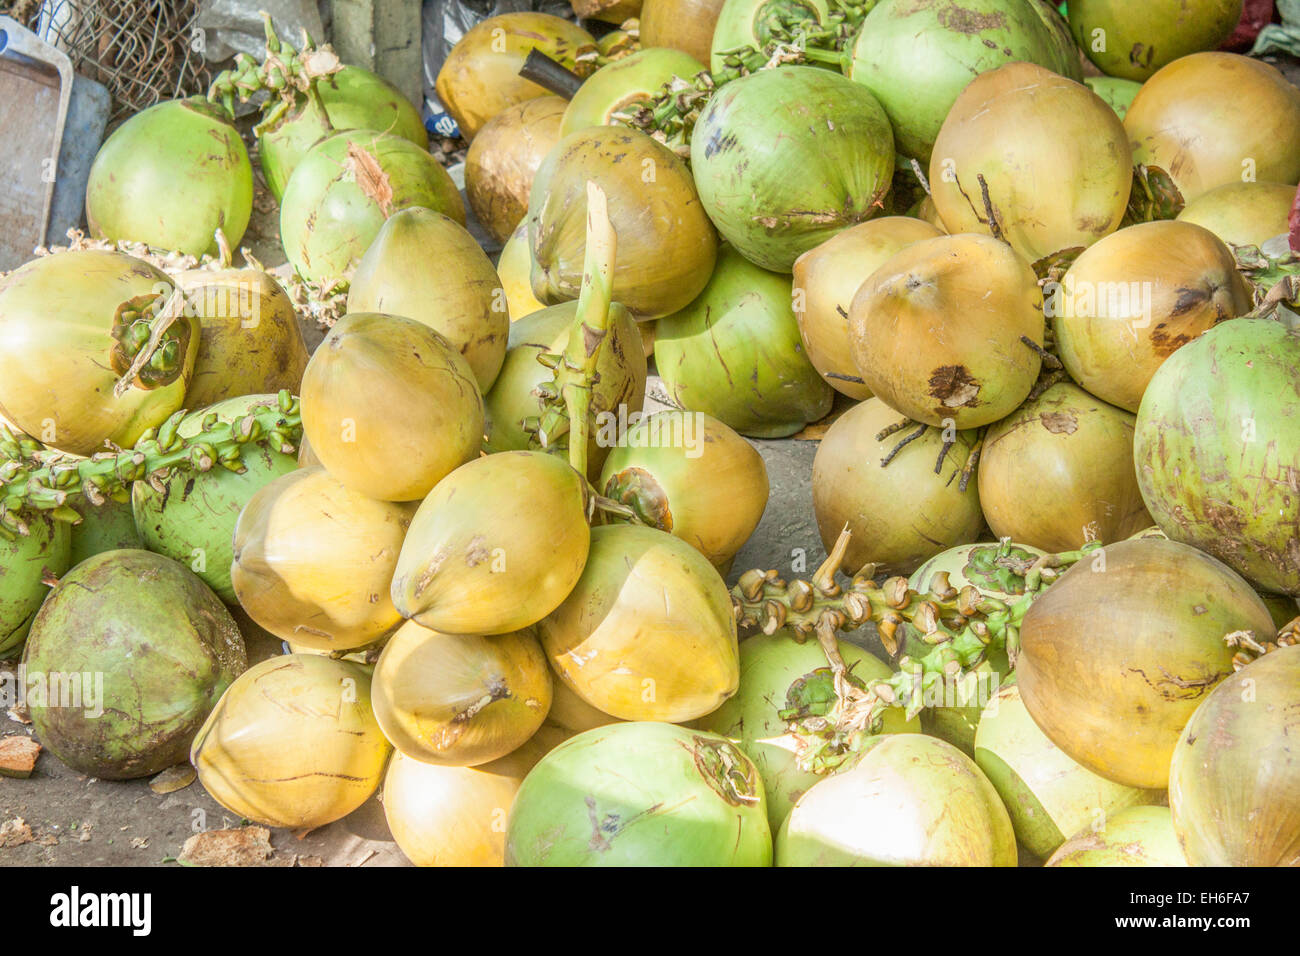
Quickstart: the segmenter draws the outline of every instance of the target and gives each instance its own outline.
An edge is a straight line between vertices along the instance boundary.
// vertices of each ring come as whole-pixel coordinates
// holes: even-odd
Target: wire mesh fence
[[[199,0],[45,0],[35,7],[30,24],[41,38],[68,54],[75,70],[106,85],[113,99],[112,122],[164,100],[204,92],[212,77],[203,56],[202,34],[198,29]]]

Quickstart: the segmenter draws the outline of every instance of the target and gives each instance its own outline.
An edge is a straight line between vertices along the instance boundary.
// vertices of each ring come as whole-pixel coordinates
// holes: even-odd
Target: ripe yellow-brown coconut
[[[236,523],[231,582],[241,605],[255,622],[282,639],[327,651],[350,650],[372,643],[396,627],[402,619],[389,596],[390,582],[415,505],[377,501],[351,491],[319,466],[290,472],[265,486],[250,499]]]
[[[185,396],[186,407],[192,410],[234,397],[287,390],[297,395],[309,355],[292,301],[274,278],[264,272],[252,269],[215,271],[198,269],[176,274],[175,286],[185,291],[188,310],[199,318],[201,333],[194,368]]]
[[[664,532],[643,526],[613,525],[592,529],[591,550],[582,577],[563,604],[539,623],[536,629],[555,671],[579,696],[603,712],[628,720],[681,722],[707,715],[736,690],[740,676],[735,622],[730,597],[718,572],[690,545]]]
[[[301,399],[304,432],[320,462],[345,485],[374,499],[408,502],[423,498],[443,476],[477,455],[483,434],[484,414],[482,399],[471,367],[448,340],[428,326],[412,319],[375,313],[347,314],[335,325],[313,355],[304,375]]]
[[[489,455],[464,465],[445,478],[421,504],[411,524],[391,583],[392,600],[403,616],[440,631],[461,634],[503,633],[530,626],[555,609],[577,583],[588,557],[590,534],[587,519],[588,494],[585,479],[554,454],[521,451]]]
[[[504,243],[526,215],[532,182],[541,162],[561,137],[560,127],[568,102],[559,96],[540,96],[506,108],[488,121],[474,138],[465,159],[465,187],[467,197],[477,219],[496,241]]]
[[[1053,553],[1077,549],[1089,541],[1116,542],[1150,526],[1151,520],[1144,506],[1133,458],[1135,416],[1097,399],[1070,382],[1057,383],[988,429],[979,464],[979,499],[993,534]]]
[[[295,654],[270,658],[245,671],[227,690],[194,740],[190,758],[206,791],[223,806],[240,817],[270,826],[309,830],[342,818],[365,802],[378,789],[391,748],[376,723],[370,704],[371,677],[369,667],[320,656]]]
[[[911,244],[884,262],[861,287],[853,300],[849,318],[852,355],[867,388],[892,408],[917,421],[942,427],[973,428],[994,422],[1013,411],[1029,393],[1042,365],[1038,351],[1045,334],[1042,294],[1031,266],[1007,245],[985,236],[965,234],[924,240]]]
[[[794,311],[808,358],[826,382],[838,391],[858,401],[872,396],[852,358],[848,316],[850,307],[859,288],[884,262],[912,242],[938,237],[943,233],[928,223],[905,217],[885,217],[856,225],[841,232],[800,256],[793,265],[793,293]]]
[[[1300,92],[1274,67],[1250,57],[1220,52],[1200,52],[1175,60],[1146,81],[1125,115],[1124,126],[1133,145],[1134,162],[1158,167],[1168,172],[1188,203],[1219,186],[1249,178],[1262,182],[1295,183],[1300,180]]]
[[[841,569],[853,575],[867,563],[878,563],[882,572],[908,574],[926,560],[951,547],[975,541],[983,526],[976,475],[962,491],[960,476],[978,433],[955,432],[953,446],[944,453],[945,435],[932,427],[901,449],[885,468],[880,464],[916,426],[879,437],[883,431],[899,424],[903,417],[876,397],[854,407],[834,422],[820,444],[813,464],[813,505],[824,547],[830,550],[846,524],[853,534]],[[935,475],[935,465],[943,453],[942,473]]]
[[[1132,187],[1132,156],[1124,126],[1109,105],[1086,86],[1030,63],[1013,63],[977,76],[956,100],[936,139],[929,170],[933,201],[949,232],[991,232],[980,177],[984,179],[998,229],[1015,250],[1031,262],[1069,248],[1085,247],[1120,228]]]
[[[351,282],[347,304],[348,313],[375,312],[415,319],[445,337],[468,362],[481,392],[486,392],[495,380],[506,351],[509,321],[505,292],[491,262],[466,228],[440,213],[424,208],[410,208],[393,215],[382,227],[359,264]]]
[[[1085,251],[1072,265],[1059,284],[1046,286],[1045,308],[1052,321],[1059,356],[1073,379],[1098,398],[1135,413],[1154,373],[1174,351],[1223,320],[1248,312],[1252,302],[1245,282],[1236,271],[1233,255],[1223,243],[1206,229],[1188,222],[1158,221],[1127,227]]]
[[[388,740],[403,753],[423,762],[451,766],[474,766],[502,758],[523,744],[542,725],[551,703],[551,678],[546,659],[535,637],[527,630],[494,636],[446,635],[408,620],[385,645],[375,667],[372,695],[375,717]]]

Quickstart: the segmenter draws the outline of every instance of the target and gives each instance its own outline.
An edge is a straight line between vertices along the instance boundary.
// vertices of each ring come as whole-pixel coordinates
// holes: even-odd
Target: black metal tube
[[[536,49],[532,49],[519,71],[520,76],[541,86],[549,91],[566,99],[571,99],[583,82],[582,78],[557,61]]]

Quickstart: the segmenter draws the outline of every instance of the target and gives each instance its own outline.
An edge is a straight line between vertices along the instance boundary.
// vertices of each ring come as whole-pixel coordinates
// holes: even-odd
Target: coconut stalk
[[[731,593],[738,626],[770,634],[787,627],[800,643],[815,635],[830,663],[839,700],[833,735],[813,742],[800,756],[801,766],[819,772],[832,770],[852,752],[856,741],[874,733],[887,709],[901,706],[910,720],[924,709],[926,699],[947,682],[977,679],[991,649],[1005,649],[1013,669],[1019,649],[1019,627],[1033,600],[1067,568],[1102,547],[1093,542],[1076,551],[1044,556],[1033,561],[1015,562],[1014,570],[1025,578],[1025,595],[1011,604],[987,596],[974,587],[952,588],[945,573],[935,574],[928,594],[911,590],[905,577],[893,577],[878,586],[874,581],[875,565],[866,565],[842,588],[835,578],[852,535],[846,527],[829,555],[810,580],[783,581],[775,571],[752,570],[743,574]],[[900,625],[911,623],[931,649],[921,657],[902,656],[892,677],[870,681],[861,689],[851,685],[835,639],[837,631],[854,629],[874,621],[887,652],[898,653]]]
[[[301,440],[302,431],[299,401],[287,391],[280,391],[276,406],[259,407],[238,420],[222,422],[215,413],[205,417],[200,434],[188,439],[179,436],[179,426],[188,413],[180,409],[157,428],[146,431],[131,449],[117,449],[87,457],[53,452],[26,436],[18,436],[0,424],[0,536],[7,540],[30,533],[23,513],[48,510],[55,519],[75,524],[82,518],[73,506],[84,503],[99,507],[111,497],[119,501],[128,500],[130,483],[143,480],[160,493],[172,469],[188,469],[203,472],[219,466],[240,474],[244,471],[243,452],[251,444],[266,444],[284,454],[293,454]]]
[[[310,116],[321,124],[322,136],[334,130],[316,87],[317,80],[342,70],[342,63],[329,45],[317,47],[309,34],[304,30],[302,48],[298,50],[278,37],[268,13],[262,11],[266,40],[264,61],[260,64],[248,54],[237,54],[235,68],[220,73],[209,88],[208,100],[223,106],[233,117],[235,99],[245,103],[256,93],[267,91],[280,102],[265,109],[262,120],[253,131],[259,138],[265,130],[273,127],[294,105],[300,95],[306,97]]]
[[[543,353],[537,360],[554,371],[554,379],[539,388],[544,405],[541,415],[524,423],[525,429],[533,434],[538,448],[544,451],[566,452],[570,465],[581,474],[586,474],[588,443],[591,425],[591,391],[599,378],[597,367],[600,350],[608,337],[612,294],[612,278],[618,240],[609,217],[606,193],[596,183],[589,181],[587,185],[587,214],[584,271],[573,328],[563,354]]]

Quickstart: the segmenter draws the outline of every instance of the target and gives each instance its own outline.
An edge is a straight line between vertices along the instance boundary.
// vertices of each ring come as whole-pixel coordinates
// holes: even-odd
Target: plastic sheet
[[[242,52],[261,60],[264,53],[265,36],[261,11],[265,10],[271,17],[278,34],[296,47],[300,45],[304,28],[318,42],[325,41],[323,24],[317,0],[201,0],[197,26],[203,31],[204,57],[210,61],[221,61]]]

